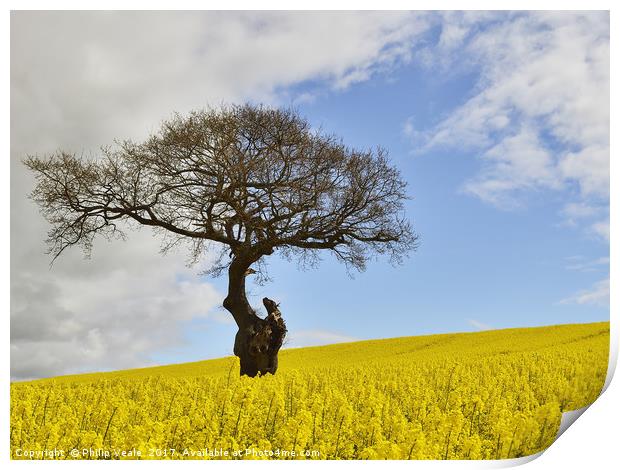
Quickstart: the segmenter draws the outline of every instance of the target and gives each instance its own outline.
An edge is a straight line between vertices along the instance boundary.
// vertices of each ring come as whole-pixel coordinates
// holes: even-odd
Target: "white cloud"
[[[564,299],[559,302],[561,304],[590,304],[602,307],[606,307],[609,306],[610,300],[610,282],[609,278],[597,282],[589,289],[580,291],[574,295]]]
[[[464,187],[465,191],[474,195],[485,201],[501,207],[506,207],[518,204],[519,199],[514,196],[524,191],[531,191],[541,187],[559,188],[560,182],[555,179],[553,164],[553,158],[550,152],[543,147],[536,132],[531,129],[523,129],[518,133],[506,138],[484,152],[482,156],[484,161],[484,168],[477,178],[466,183]]]
[[[184,266],[182,257],[163,257],[158,254],[158,243],[145,230],[131,235],[130,242],[96,243],[92,260],[82,260],[79,252],[69,252],[50,270],[45,263],[23,257],[30,264],[13,270],[11,286],[11,370],[13,379],[47,376],[84,371],[138,367],[152,364],[150,354],[154,351],[179,344],[183,340],[182,329],[183,323],[198,317],[220,322],[217,316],[223,295]]]
[[[559,224],[570,227],[587,226],[587,232],[594,238],[605,242],[609,242],[610,236],[610,225],[608,201],[604,202],[593,201],[591,202],[573,202],[565,204],[560,215],[564,220]]]
[[[318,329],[312,329],[308,330],[293,330],[288,335],[285,344],[285,348],[302,347],[322,345],[338,343],[360,341],[360,339],[335,332]]]
[[[488,330],[493,329],[493,327],[477,320],[468,318],[467,321],[469,324],[478,330]]]
[[[595,259],[587,260],[580,257],[579,258],[569,259],[572,262],[566,266],[566,270],[585,272],[592,272],[597,271],[604,267],[609,267],[610,257],[600,257]]]
[[[342,89],[410,59],[411,40],[429,27],[425,20],[406,12],[19,12],[11,14],[11,366],[13,378],[48,376],[80,370],[110,369],[145,365],[151,353],[182,343],[181,326],[187,320],[205,316],[214,321],[223,321],[222,312],[214,309],[221,303],[221,294],[195,276],[196,270],[185,269],[181,253],[162,258],[158,253],[159,243],[145,230],[131,236],[127,242],[96,243],[91,261],[83,261],[79,252],[67,251],[50,271],[42,242],[48,227],[34,205],[26,197],[34,182],[19,162],[26,154],[48,153],[59,149],[88,154],[116,139],[142,139],[174,111],[185,112],[193,108],[245,100],[294,102],[297,97],[287,95],[286,87],[307,80],[321,80],[328,89]],[[312,99],[312,95],[299,95],[298,100]]]
[[[278,99],[278,90],[311,78],[325,80],[335,88],[343,88],[409,58],[410,40],[427,29],[426,23],[409,13],[397,12],[37,12],[14,12],[12,16],[12,105],[16,129],[12,129],[20,151],[22,142],[27,143],[25,150],[46,152],[58,145],[89,151],[116,138],[141,137],[174,111],[184,112],[190,109],[224,101],[250,99],[273,101]],[[39,130],[32,142],[32,128]]]
[[[607,241],[611,240],[610,239],[610,221],[608,217],[607,219],[603,220],[597,222],[592,225],[591,230],[594,234]]]
[[[446,69],[446,60],[454,68],[470,67],[479,71],[480,77],[471,97],[431,128],[415,134],[415,143],[420,151],[428,151],[436,147],[467,148],[482,157],[482,170],[463,186],[466,191],[491,204],[509,208],[520,204],[532,191],[570,189],[574,184],[578,196],[568,204],[607,205],[609,193],[609,18],[607,12],[532,12],[495,15],[492,22],[484,22],[488,18],[455,13],[444,14],[440,39],[426,56],[440,58],[429,64]]]
[[[582,219],[586,219],[600,214],[603,208],[599,206],[594,205],[583,202],[573,202],[565,205],[562,211],[562,215],[566,218],[568,223],[575,223],[575,221]]]

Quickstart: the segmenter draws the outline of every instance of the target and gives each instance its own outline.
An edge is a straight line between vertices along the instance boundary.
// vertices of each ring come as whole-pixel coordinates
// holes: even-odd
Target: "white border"
[[[577,425],[571,427],[547,450],[528,464],[528,468],[581,468],[606,469],[618,462],[616,429],[620,412],[620,387],[617,380],[610,382],[618,357],[618,319],[617,298],[614,294],[617,276],[618,254],[612,242],[610,255],[611,303],[611,331],[610,372],[605,393],[579,418]],[[611,84],[617,76],[617,34],[618,29],[617,12],[612,1],[597,0],[556,2],[547,0],[497,1],[464,1],[446,0],[441,2],[421,0],[414,3],[400,0],[387,0],[366,3],[322,0],[289,2],[272,0],[263,2],[213,0],[208,3],[196,0],[178,0],[174,2],[152,0],[147,5],[150,9],[171,10],[214,9],[242,10],[263,9],[426,9],[466,9],[489,10],[505,9],[560,10],[611,10]],[[3,238],[2,292],[5,307],[2,360],[6,381],[0,392],[2,423],[0,429],[1,459],[16,467],[33,465],[33,462],[13,461],[9,460],[9,388],[10,366],[9,357],[10,339],[7,324],[9,320],[10,236],[8,215],[10,210],[9,196],[10,80],[8,67],[10,48],[10,9],[23,10],[52,9],[142,9],[142,2],[117,0],[84,2],[63,0],[53,2],[27,1],[8,1],[2,17],[2,53],[5,72],[2,76],[4,112],[2,118],[5,147],[2,176],[2,196],[4,230],[0,232]],[[427,468],[495,468],[509,466],[526,462],[518,458],[519,462],[507,461],[442,462],[438,461],[390,462],[391,466],[412,466]],[[619,181],[617,164],[611,158],[611,207],[615,208],[618,196],[617,185]],[[254,464],[216,461],[207,465],[257,466],[290,465],[286,462],[255,462]],[[341,463],[330,461],[319,464],[324,466],[385,465],[385,462],[368,462],[350,461]],[[612,86],[611,95],[611,129],[615,129],[618,98]],[[618,222],[611,209],[611,235],[616,235]],[[169,465],[169,462],[158,461],[149,463],[158,467]],[[613,156],[616,142],[611,132],[611,154]],[[51,462],[37,460],[35,465],[56,465]],[[99,462],[88,462],[88,466],[103,465]],[[186,465],[203,465],[195,461]],[[133,464],[123,461],[120,466]],[[299,465],[311,465],[308,461]]]

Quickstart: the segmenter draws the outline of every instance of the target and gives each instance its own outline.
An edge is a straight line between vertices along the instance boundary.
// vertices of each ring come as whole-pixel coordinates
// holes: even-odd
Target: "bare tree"
[[[62,152],[43,157],[30,156],[23,162],[35,173],[37,184],[31,195],[51,225],[48,235],[49,252],[55,260],[68,246],[80,245],[89,253],[95,235],[107,237],[124,236],[118,221],[125,220],[151,227],[163,235],[164,251],[186,240],[190,245],[190,261],[196,262],[207,250],[218,250],[218,260],[210,271],[213,275],[228,271],[228,293],[222,305],[232,314],[239,329],[235,337],[234,354],[240,358],[241,374],[252,376],[276,371],[278,353],[287,330],[276,302],[265,297],[266,318],[260,318],[251,307],[246,296],[246,275],[253,273],[264,275],[263,258],[277,252],[289,259],[295,256],[302,264],[318,261],[318,250],[329,251],[349,267],[362,270],[373,255],[386,254],[398,262],[408,250],[415,248],[417,237],[402,214],[406,185],[397,169],[391,166],[384,150],[360,151],[345,147],[338,138],[312,129],[309,123],[294,110],[271,109],[263,106],[243,105],[194,112],[186,116],[177,115],[163,124],[160,130],[143,143],[119,142],[112,148],[103,148],[100,158],[86,159]]]

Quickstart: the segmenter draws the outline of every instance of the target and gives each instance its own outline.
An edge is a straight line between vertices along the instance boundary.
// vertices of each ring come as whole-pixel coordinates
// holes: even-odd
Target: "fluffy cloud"
[[[216,314],[223,297],[212,285],[206,283],[184,266],[182,256],[160,257],[157,252],[158,244],[146,230],[132,235],[127,243],[121,241],[96,243],[92,260],[84,261],[76,250],[68,252],[50,269],[36,257],[23,256],[19,260],[28,263],[12,269],[11,296],[11,370],[13,379],[29,378],[92,370],[116,369],[151,365],[150,352],[182,343],[182,325],[193,318],[204,318],[214,321],[222,321]]]
[[[312,329],[310,330],[294,330],[290,332],[284,346],[285,348],[314,346],[337,343],[360,341],[360,339],[335,332],[318,329]]]
[[[610,299],[610,282],[609,278],[597,282],[589,289],[580,291],[574,295],[560,301],[561,304],[589,304],[604,307],[609,307]]]
[[[609,241],[610,239],[610,221],[608,216],[608,218],[597,222],[593,224],[591,228],[591,232],[603,239]]]
[[[132,234],[127,242],[96,243],[91,261],[84,261],[78,251],[68,251],[51,269],[42,243],[48,227],[27,196],[34,183],[18,160],[26,155],[63,150],[89,154],[116,138],[142,139],[172,112],[232,101],[255,100],[274,102],[313,98],[288,94],[287,87],[305,80],[322,80],[328,88],[341,89],[409,60],[411,40],[428,28],[426,22],[407,13],[162,12],[12,12],[11,24],[11,371],[14,379],[47,376],[78,371],[122,368],[147,365],[153,352],[182,343],[182,323],[198,317],[221,321],[221,294],[194,274],[200,270],[185,268],[183,253],[158,256],[159,243],[145,230]]]
[[[468,324],[478,330],[484,331],[485,330],[489,330],[493,329],[493,327],[485,323],[481,322],[477,320],[468,318],[467,321]]]
[[[609,270],[610,257],[601,257],[594,259],[586,259],[580,256],[574,256],[567,260],[571,262],[566,266],[567,270],[583,272],[595,272],[604,269]]]
[[[79,151],[88,151],[115,138],[142,136],[173,111],[183,112],[192,108],[234,100],[251,99],[267,101],[278,99],[278,92],[289,85],[312,79],[323,79],[337,89],[368,78],[373,74],[408,58],[410,40],[427,29],[425,23],[408,14],[386,12],[382,13],[194,12],[15,12],[12,17],[12,99],[15,137],[28,144],[28,150],[45,152],[58,145],[70,146]],[[32,129],[39,130],[35,143],[32,139]]]
[[[479,80],[470,98],[430,129],[416,131],[409,126],[404,129],[421,141],[418,150],[427,151],[437,147],[464,148],[479,154],[482,163],[480,172],[464,184],[464,190],[486,202],[505,208],[521,204],[529,194],[541,190],[565,190],[576,195],[567,205],[566,212],[574,212],[577,207],[598,206],[604,213],[608,211],[609,183],[609,15],[604,12],[533,12],[527,13],[478,15],[466,13],[448,13],[444,15],[439,40],[427,53],[429,66],[476,69],[479,73]],[[605,214],[597,220],[587,220],[594,232],[606,237]],[[441,57],[434,62],[431,57]]]
[[[531,129],[521,129],[518,133],[505,138],[483,153],[484,167],[478,177],[466,183],[463,189],[483,200],[505,208],[518,204],[519,200],[514,197],[515,194],[533,190],[542,187],[559,188],[560,184],[555,175],[553,156],[541,143],[535,131]]]

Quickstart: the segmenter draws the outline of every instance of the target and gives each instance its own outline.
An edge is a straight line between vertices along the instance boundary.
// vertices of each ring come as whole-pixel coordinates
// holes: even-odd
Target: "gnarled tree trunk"
[[[263,303],[267,311],[267,317],[263,319],[257,316],[255,311],[250,306],[245,293],[245,279],[251,262],[241,259],[234,259],[229,268],[229,283],[228,294],[222,305],[233,315],[239,329],[235,337],[233,352],[240,360],[240,374],[252,377],[269,373],[275,374],[278,366],[278,354],[287,331],[276,302],[265,297]]]

